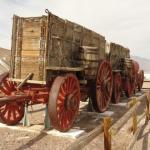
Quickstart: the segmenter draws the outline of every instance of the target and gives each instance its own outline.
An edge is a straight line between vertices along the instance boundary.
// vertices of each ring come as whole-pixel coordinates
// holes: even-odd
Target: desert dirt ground
[[[31,125],[30,127],[23,127],[21,122],[19,125],[11,127],[7,127],[0,126],[0,135],[1,133],[0,140],[0,150],[24,150],[22,149],[31,150],[48,150],[46,149],[55,150],[62,150],[66,149],[69,145],[77,139],[71,138],[73,137],[57,136],[45,133],[43,122],[44,118],[44,110],[41,111],[37,111],[33,112],[32,111],[29,113],[29,117]],[[76,120],[74,124],[73,129],[78,130],[84,130],[84,131],[83,135],[89,132],[102,123],[102,115],[98,113],[94,112],[87,112],[87,103],[81,103],[81,106],[80,113]],[[133,137],[133,136],[129,131],[130,126],[131,128],[131,119],[129,119],[129,120],[123,127],[116,136],[112,137],[112,149],[117,150],[122,150],[126,149],[126,148]],[[150,149],[150,138],[149,134],[150,130],[149,123],[147,126],[143,126],[142,131],[141,131],[137,141],[133,149],[136,150],[146,150]],[[112,104],[111,103],[107,113],[112,115],[110,116],[114,119],[114,123],[116,121],[126,113],[128,109],[127,110],[126,104],[129,100],[123,98],[121,102],[122,103],[120,103],[116,105]],[[102,150],[104,149],[103,144],[104,143],[103,138],[103,134],[101,134],[98,136],[89,143],[84,149],[87,150]],[[138,113],[138,117],[141,115],[145,107],[145,106],[144,102],[142,104],[137,111]],[[32,108],[36,110],[45,107],[42,105],[40,105],[35,108]],[[141,95],[142,94],[138,93],[137,96]],[[142,120],[143,125],[145,120]]]

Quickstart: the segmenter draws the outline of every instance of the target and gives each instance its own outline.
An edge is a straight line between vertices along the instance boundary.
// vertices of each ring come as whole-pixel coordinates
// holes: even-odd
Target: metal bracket
[[[30,126],[30,124],[28,116],[28,105],[29,104],[25,103],[25,109],[24,107],[25,111],[23,121],[23,126],[28,126],[26,127]]]
[[[46,104],[45,110],[45,114],[44,125],[45,129],[50,129],[51,128],[50,121],[48,113],[48,104]]]
[[[94,110],[92,99],[89,97],[88,105],[87,109],[88,110],[86,111],[95,112],[95,108]]]

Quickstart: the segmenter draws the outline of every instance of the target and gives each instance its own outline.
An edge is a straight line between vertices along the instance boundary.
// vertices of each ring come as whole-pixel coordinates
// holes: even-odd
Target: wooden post
[[[14,75],[15,65],[14,66],[15,62],[15,59],[16,45],[17,33],[16,35],[17,31],[17,26],[18,20],[18,16],[14,15],[13,18],[13,23],[12,34],[12,38],[11,42],[12,40],[11,49],[11,56],[10,71],[10,77],[12,77],[13,79]]]
[[[132,123],[131,132],[133,132],[133,134],[136,132],[137,128],[137,120],[136,107],[132,114]],[[133,97],[131,103],[130,104],[130,108],[134,106],[137,102],[137,98],[135,97]]]
[[[147,97],[146,102],[146,114],[145,123],[149,123],[148,122],[150,119],[150,92],[149,92],[147,93],[146,94],[146,99]]]
[[[132,114],[132,130],[133,134],[136,132],[137,128],[137,115],[135,110]]]
[[[129,119],[132,115],[135,110],[135,109],[139,107],[141,103],[139,100],[126,114],[122,117],[110,128],[111,134],[116,135],[121,128]]]
[[[133,97],[131,101],[127,103],[127,108],[130,108],[134,106],[138,101],[136,97]]]
[[[29,73],[25,78],[26,79],[22,79],[24,80],[17,86],[17,89],[21,89],[22,87],[28,80],[32,78],[34,74],[33,73]]]
[[[109,129],[111,125],[111,118],[109,117],[105,117],[104,120],[104,149],[107,150],[111,150],[111,131],[109,131]]]
[[[132,150],[132,149],[134,145],[137,140],[139,134],[143,126],[141,125],[140,125],[135,132],[133,136],[133,137],[130,142],[126,148],[126,150]],[[137,124],[141,124],[139,123],[144,119],[145,115],[145,113],[144,113],[138,118],[137,123]]]
[[[140,132],[143,126],[141,124],[140,128],[139,126],[137,130],[134,135],[134,136],[131,140],[131,141],[128,145],[126,149],[127,150],[132,150],[135,143],[136,142]]]

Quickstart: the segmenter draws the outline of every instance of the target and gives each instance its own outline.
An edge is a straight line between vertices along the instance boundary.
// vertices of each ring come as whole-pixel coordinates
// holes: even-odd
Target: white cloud
[[[12,17],[14,13],[20,16],[37,16],[45,14],[44,10],[47,8],[53,13],[59,16],[75,22],[85,26],[103,35],[110,41],[121,43],[121,44],[130,48],[132,54],[150,58],[150,50],[149,52],[150,47],[149,42],[150,44],[150,22],[149,18],[150,10],[150,1],[148,0],[105,0],[45,0],[28,0],[24,1],[18,0],[0,0],[0,11],[1,15],[0,20],[0,46],[7,47],[5,48],[10,48],[11,38],[11,33]]]

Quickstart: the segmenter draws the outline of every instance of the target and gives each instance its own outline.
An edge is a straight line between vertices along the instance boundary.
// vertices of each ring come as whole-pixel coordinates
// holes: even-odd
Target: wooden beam
[[[111,150],[111,131],[110,133],[109,129],[111,125],[111,118],[109,117],[105,117],[104,120],[104,149],[107,150]]]
[[[136,109],[132,114],[132,131],[134,135],[137,129],[137,124],[138,126],[137,122],[137,118]]]
[[[13,23],[12,36],[11,51],[11,56],[10,67],[11,65],[10,70],[10,76],[13,77],[14,76],[15,64],[15,56],[16,48],[16,44],[17,34],[16,36],[17,30],[18,16],[14,15],[13,18]]]
[[[133,137],[131,141],[126,149],[127,150],[132,150],[132,149],[134,145],[137,140],[139,134],[143,126],[144,125],[140,125],[137,129],[136,132],[135,132]],[[139,118],[137,121],[138,125],[141,121],[145,116],[145,111]]]
[[[32,78],[34,74],[33,73],[29,73],[26,77],[24,80],[23,78],[23,80],[17,87],[17,89],[21,89],[22,87],[28,80]]]
[[[146,117],[145,122],[147,123],[150,119],[150,91],[146,93],[147,100],[146,103]]]
[[[18,100],[22,101],[29,96],[25,95],[14,95],[16,96],[11,96],[1,97],[0,100],[0,104],[4,104],[15,101],[20,101]]]
[[[103,131],[103,125],[102,124],[90,132],[86,134],[86,135],[79,138],[66,149],[67,150],[81,150],[83,148],[96,137],[102,133]]]
[[[74,72],[79,71],[83,71],[85,69],[82,67],[73,67],[75,68],[67,67],[46,67],[46,70],[61,71],[70,71]]]
[[[137,140],[139,134],[142,128],[142,124],[137,130],[134,135],[134,136],[131,141],[131,142],[126,149],[127,150],[132,150],[132,149],[134,145]]]
[[[144,94],[136,99],[139,101],[126,113],[124,113],[126,114],[122,116],[124,117],[120,117],[122,118],[118,120],[110,129],[110,130],[114,136],[115,135],[116,135],[121,128],[129,119],[132,115],[135,110],[140,106],[142,100],[146,100],[146,95]]]
[[[26,83],[36,84],[40,84],[45,85],[46,83],[46,81],[42,81],[34,80],[27,80]],[[20,79],[10,78],[9,80],[17,82],[23,82],[24,79]]]
[[[90,132],[86,134],[86,135],[79,138],[69,146],[66,150],[80,150],[86,146],[90,142],[101,133],[103,132],[103,125],[101,125],[99,126]],[[111,133],[116,134],[120,129],[126,122],[131,116],[135,109],[139,107],[141,103],[141,101],[146,99],[146,97],[144,93],[143,95],[137,98],[137,102],[138,101],[127,113],[112,126],[109,130]],[[138,119],[137,123],[139,121]]]

